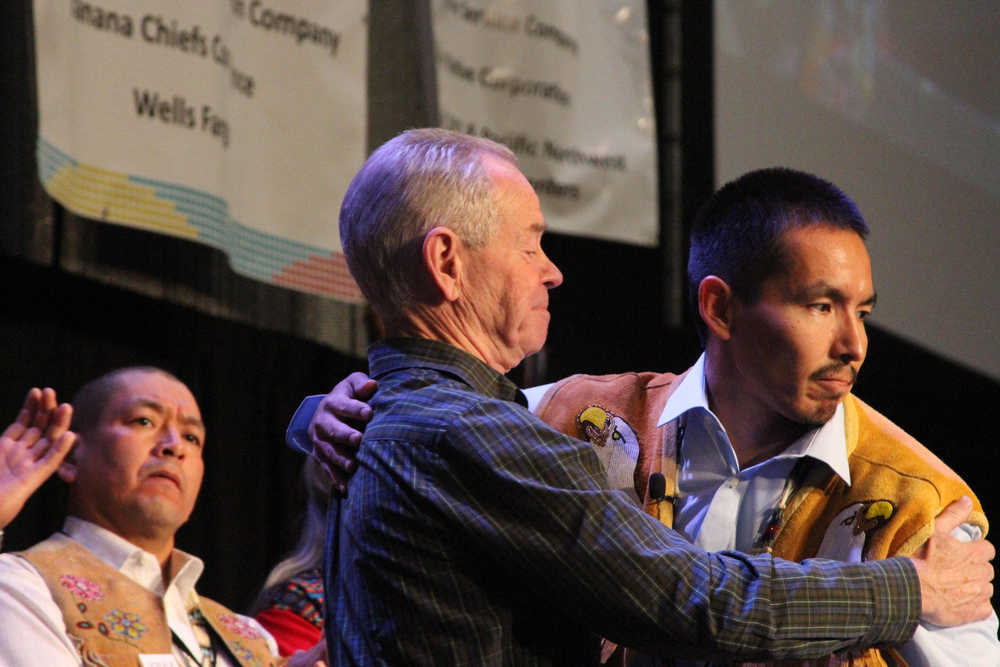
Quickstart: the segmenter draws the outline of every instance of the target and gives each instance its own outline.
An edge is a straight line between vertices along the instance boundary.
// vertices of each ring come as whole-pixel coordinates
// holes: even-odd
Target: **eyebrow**
[[[517,234],[516,238],[518,243],[529,243],[534,244],[538,238],[542,237],[547,230],[547,226],[545,222],[536,222],[531,224],[525,229],[523,228],[515,233]]]
[[[153,410],[161,415],[167,412],[163,404],[152,399],[141,398],[137,398],[128,403],[128,408],[139,407],[145,407]],[[193,415],[182,415],[179,420],[186,425],[198,428],[204,432],[205,428],[204,424],[201,419]]]
[[[845,302],[847,299],[842,291],[824,282],[820,282],[805,286],[794,292],[794,296],[797,300],[806,301],[817,298],[825,297],[840,302]],[[875,307],[877,300],[877,293],[873,292],[870,296],[858,305],[864,306]]]

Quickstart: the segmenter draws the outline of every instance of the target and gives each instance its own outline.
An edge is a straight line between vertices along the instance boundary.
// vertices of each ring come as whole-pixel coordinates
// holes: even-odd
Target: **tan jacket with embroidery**
[[[931,536],[935,517],[953,500],[967,494],[974,501],[974,511],[968,521],[987,533],[988,524],[979,501],[965,483],[929,450],[858,398],[849,394],[844,402],[847,452],[852,483],[850,487],[825,466],[815,466],[789,501],[773,545],[773,555],[797,561],[819,555],[853,561],[911,555]],[[634,476],[635,489],[646,510],[669,527],[673,524],[672,503],[651,501],[648,494],[650,474],[658,472],[665,476],[667,494],[676,487],[677,420],[658,428],[656,424],[672,391],[679,385],[683,375],[648,373],[628,373],[604,376],[573,376],[554,385],[545,394],[535,412],[546,422],[565,433],[591,442],[603,462],[615,455],[608,452],[627,435],[638,439],[638,456]],[[814,664],[885,665],[887,656],[902,662],[896,651],[871,649],[859,655],[838,655]]]
[[[67,632],[85,665],[113,667],[134,667],[139,665],[139,654],[171,654],[172,639],[161,597],[141,586],[108,565],[79,544],[63,534],[57,534],[17,555],[29,561],[45,580],[54,600],[62,612]],[[208,624],[237,663],[246,667],[283,666],[284,659],[274,657],[263,635],[239,616],[214,601],[200,596],[199,607]]]

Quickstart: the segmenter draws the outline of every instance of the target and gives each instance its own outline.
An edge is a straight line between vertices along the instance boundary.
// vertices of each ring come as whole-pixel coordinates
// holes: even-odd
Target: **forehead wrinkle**
[[[512,231],[515,242],[518,243],[533,242],[543,236],[547,228],[545,222],[537,222],[529,224],[525,227],[519,227]]]

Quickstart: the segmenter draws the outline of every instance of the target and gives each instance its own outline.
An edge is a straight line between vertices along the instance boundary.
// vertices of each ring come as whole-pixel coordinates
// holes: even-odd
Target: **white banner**
[[[576,0],[436,0],[432,3],[438,87],[442,126],[503,142],[517,154],[523,171],[536,189],[550,230],[650,246],[658,243],[656,148],[645,2],[641,0],[580,2]]]
[[[78,215],[195,240],[225,250],[235,271],[271,283],[348,300],[361,299],[341,257],[337,220],[340,203],[349,181],[365,158],[367,3],[363,0],[226,0],[211,2],[152,0],[34,0],[39,116],[38,162],[41,182],[52,197]]]

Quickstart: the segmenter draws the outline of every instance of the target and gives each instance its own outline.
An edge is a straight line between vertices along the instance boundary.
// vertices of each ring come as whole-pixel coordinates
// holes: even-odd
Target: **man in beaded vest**
[[[864,322],[877,300],[864,238],[869,230],[855,204],[836,186],[812,175],[787,169],[767,169],[749,173],[720,189],[704,206],[693,226],[688,269],[689,293],[705,352],[685,374],[635,373],[607,376],[577,376],[525,391],[531,410],[555,428],[591,443],[605,467],[610,487],[620,489],[665,524],[679,530],[706,551],[768,552],[790,560],[822,557],[853,562],[917,554],[933,531],[935,518],[953,501],[966,495],[974,501],[971,515],[954,533],[961,540],[985,536],[987,520],[969,487],[931,452],[850,392],[868,350]],[[924,624],[904,646],[830,657],[819,664],[999,665],[996,614],[987,620],[947,629]],[[332,443],[341,455],[355,434],[334,415],[365,422],[369,414],[348,394],[366,395],[374,387],[359,373],[335,387],[309,427],[320,454]],[[614,664],[650,664],[647,659],[605,642],[604,657]],[[302,418],[290,426],[290,433],[307,438]]]
[[[205,430],[197,403],[185,384],[157,368],[139,367],[116,370],[85,385],[73,400],[72,426],[77,442],[58,469],[58,476],[69,485],[66,520],[61,531],[21,553],[0,555],[0,663],[6,667],[80,665],[132,666],[191,665],[284,665],[271,638],[257,623],[197,594],[194,586],[204,566],[199,559],[174,548],[174,535],[193,510],[202,480]],[[287,664],[314,665],[324,649],[321,642],[314,651],[298,653]]]
[[[688,269],[691,302],[696,310],[705,353],[682,375],[646,373],[596,377],[576,376],[530,392],[537,414],[554,426],[591,442],[606,464],[610,480],[616,480],[662,522],[679,529],[705,550],[767,551],[794,561],[817,556],[854,562],[917,553],[933,530],[934,519],[953,499],[974,495],[962,480],[932,453],[850,392],[868,349],[864,322],[877,300],[864,238],[868,229],[854,203],[835,186],[812,175],[785,169],[768,169],[749,173],[720,189],[703,208],[693,227]],[[996,614],[989,620],[950,629],[921,626],[911,641],[898,649],[870,650],[864,654],[831,656],[829,663],[861,665],[915,664],[1000,665]],[[988,525],[977,500],[970,519],[956,531],[968,540],[984,536]]]

